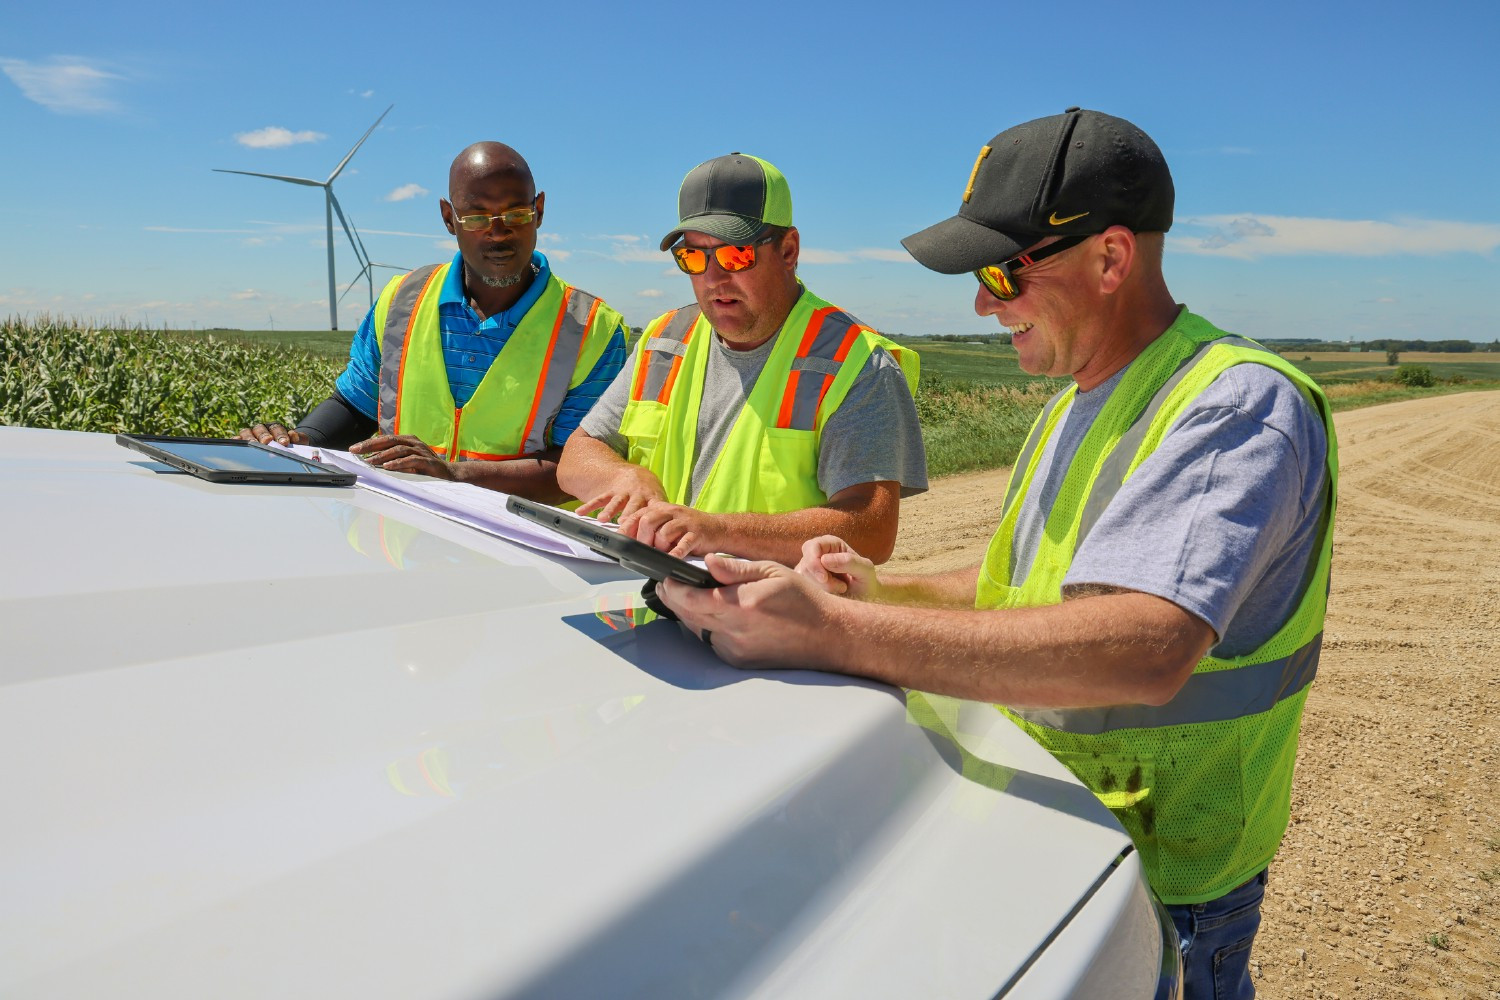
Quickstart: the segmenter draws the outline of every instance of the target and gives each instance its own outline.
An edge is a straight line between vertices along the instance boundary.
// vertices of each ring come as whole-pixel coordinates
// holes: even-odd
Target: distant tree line
[[[1390,339],[1380,339],[1352,342],[1324,341],[1305,339],[1275,338],[1265,340],[1267,346],[1282,350],[1295,349],[1313,351],[1347,351],[1354,349],[1370,352],[1392,352],[1472,353],[1478,351],[1500,351],[1500,338],[1488,344],[1477,344],[1469,340],[1443,340],[1437,341]]]
[[[945,334],[925,335],[918,338],[924,341],[931,342],[1000,344],[1007,345],[1011,343],[1011,335],[1003,332],[986,332],[969,334]]]

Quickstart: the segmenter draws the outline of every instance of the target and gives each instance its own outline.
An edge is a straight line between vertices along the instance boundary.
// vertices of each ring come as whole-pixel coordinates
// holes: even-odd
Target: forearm
[[[557,476],[558,461],[562,449],[555,448],[518,458],[499,461],[466,461],[451,464],[455,480],[545,503],[557,503],[571,498],[559,486]]]
[[[1215,639],[1208,625],[1164,600],[1147,594],[1130,593],[1077,599],[1046,607],[982,611],[896,607],[838,599],[828,610],[838,641],[828,641],[828,634],[805,636],[805,647],[822,668],[876,679],[898,686],[1019,707],[1089,707],[1122,704],[1162,704],[1172,698]]]
[[[878,574],[878,591],[869,599],[879,603],[955,609],[970,609],[974,607],[979,569],[977,565],[941,573],[924,575],[894,574]]]
[[[581,499],[588,499],[606,491],[613,480],[628,463],[605,442],[579,430],[571,434],[561,451],[556,470],[556,481],[559,487],[569,495]]]
[[[840,492],[823,505],[775,514],[747,513],[716,514],[711,536],[720,550],[751,559],[770,559],[792,567],[802,558],[802,545],[806,540],[823,535],[837,536],[870,561],[879,564],[889,559],[894,547],[899,517],[900,483],[881,481],[854,486]]]

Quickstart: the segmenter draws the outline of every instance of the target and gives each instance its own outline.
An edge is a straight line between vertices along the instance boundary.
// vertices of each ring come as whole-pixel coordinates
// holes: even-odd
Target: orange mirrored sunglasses
[[[1016,256],[1000,263],[980,268],[973,272],[984,287],[1000,300],[1008,301],[1018,297],[1020,290],[1016,273],[1023,268],[1071,248],[1088,239],[1088,235],[1066,237],[1036,250]]]
[[[751,269],[757,262],[757,247],[772,242],[773,237],[766,237],[752,244],[738,246],[726,244],[708,248],[697,248],[679,244],[671,248],[671,252],[680,270],[689,275],[697,275],[705,273],[710,253],[723,271],[733,273]]]

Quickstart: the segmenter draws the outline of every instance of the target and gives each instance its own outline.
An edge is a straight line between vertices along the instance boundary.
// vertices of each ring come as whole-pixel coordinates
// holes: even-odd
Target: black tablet
[[[222,483],[265,483],[328,486],[349,486],[357,480],[353,473],[304,458],[290,451],[239,439],[223,439],[117,434],[117,443],[202,479]]]
[[[587,545],[590,549],[654,580],[671,579],[699,587],[717,587],[721,585],[706,569],[651,547],[600,523],[553,507],[512,496],[507,499],[507,509],[517,515]]]

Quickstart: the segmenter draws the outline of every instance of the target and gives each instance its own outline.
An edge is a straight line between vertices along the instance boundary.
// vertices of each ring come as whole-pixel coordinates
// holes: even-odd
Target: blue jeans
[[[1172,905],[1166,907],[1176,927],[1181,943],[1184,968],[1184,1000],[1253,1000],[1255,992],[1248,965],[1252,944],[1261,920],[1260,911],[1268,874],[1264,870],[1249,881],[1218,898],[1204,903]]]

